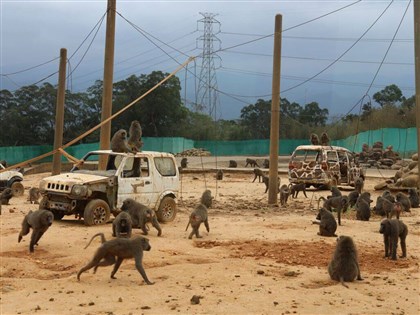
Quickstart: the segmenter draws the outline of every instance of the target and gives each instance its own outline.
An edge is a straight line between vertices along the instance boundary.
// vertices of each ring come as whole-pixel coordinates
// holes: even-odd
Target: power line
[[[48,61],[42,63],[35,66],[30,67],[25,69],[10,73],[5,74],[1,74],[1,76],[5,76],[5,77],[22,73],[42,66],[52,62],[60,58],[61,57],[56,57]]]

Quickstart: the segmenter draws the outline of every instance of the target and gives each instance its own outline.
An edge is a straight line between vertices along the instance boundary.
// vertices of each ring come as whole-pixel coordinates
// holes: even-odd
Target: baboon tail
[[[347,288],[349,288],[348,285],[346,285],[344,281],[343,276],[340,276],[340,283]]]
[[[189,221],[185,230],[186,231],[187,231],[190,224],[190,221]]]
[[[107,242],[106,241],[104,234],[105,233],[98,233],[93,236],[92,237],[88,244],[86,245],[84,249],[86,249],[91,243],[94,238],[98,236],[101,236],[101,243]]]

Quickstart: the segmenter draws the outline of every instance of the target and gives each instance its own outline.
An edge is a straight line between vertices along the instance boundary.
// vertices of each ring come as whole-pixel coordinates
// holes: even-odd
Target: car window
[[[154,160],[157,169],[159,173],[163,176],[175,176],[176,174],[176,166],[172,158],[166,157],[155,157]]]

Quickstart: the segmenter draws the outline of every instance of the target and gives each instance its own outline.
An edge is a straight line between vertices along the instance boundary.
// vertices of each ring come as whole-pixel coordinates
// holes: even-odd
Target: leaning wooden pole
[[[420,0],[413,0],[414,20],[414,32],[415,62],[415,93],[416,115],[417,138],[418,150],[417,149],[418,156],[418,166],[419,178],[420,176]],[[418,180],[418,187],[420,190],[420,180]]]
[[[270,144],[269,183],[268,200],[268,204],[274,205],[278,203],[278,163],[279,141],[280,95],[280,81],[281,59],[281,44],[282,22],[282,15],[278,14],[275,18],[274,48],[273,59],[273,68],[272,89],[271,112]]]
[[[103,88],[101,121],[104,121],[112,115],[112,105],[113,83],[114,54],[115,38],[115,26],[116,4],[116,0],[108,0],[106,31],[105,56],[104,65]],[[100,149],[105,150],[110,148],[111,130],[111,121],[101,126],[100,135]],[[106,159],[100,159],[99,164],[99,169],[106,169]]]
[[[67,55],[67,51],[64,47],[60,51],[60,58],[59,75],[57,95],[56,108],[55,127],[54,146],[54,150],[56,150],[62,146],[63,141],[64,119],[65,88],[66,80],[66,71]],[[61,154],[58,150],[53,156],[52,175],[56,175],[61,173]]]

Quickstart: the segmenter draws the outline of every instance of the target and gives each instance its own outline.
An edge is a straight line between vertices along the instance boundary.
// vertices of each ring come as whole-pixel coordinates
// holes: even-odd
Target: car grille
[[[46,190],[52,191],[66,193],[70,193],[71,189],[71,188],[69,185],[56,183],[47,183],[46,188],[48,189]]]

